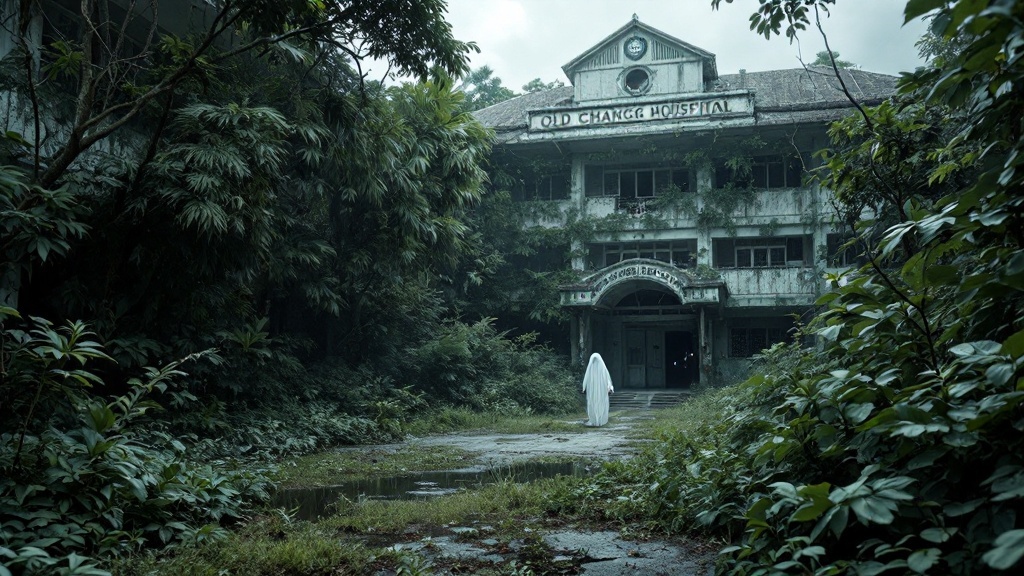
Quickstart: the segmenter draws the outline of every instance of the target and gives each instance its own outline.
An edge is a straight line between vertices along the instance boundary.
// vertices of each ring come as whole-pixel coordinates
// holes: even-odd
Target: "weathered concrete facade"
[[[671,388],[728,380],[745,370],[753,353],[789,337],[796,318],[807,313],[826,286],[823,279],[836,238],[828,192],[808,182],[807,173],[818,165],[814,153],[827,145],[827,124],[854,110],[830,69],[816,68],[718,75],[715,56],[634,19],[563,67],[572,85],[519,97],[477,112],[477,117],[497,132],[497,157],[532,161],[537,168],[518,197],[556,204],[562,217],[539,219],[532,225],[560,226],[575,218],[603,223],[592,236],[578,240],[572,265],[580,280],[561,289],[561,305],[572,313],[571,346],[575,358],[586,359],[593,350],[602,353],[618,387],[629,388]],[[855,99],[873,103],[893,93],[896,78],[857,70],[843,70],[843,80]]]

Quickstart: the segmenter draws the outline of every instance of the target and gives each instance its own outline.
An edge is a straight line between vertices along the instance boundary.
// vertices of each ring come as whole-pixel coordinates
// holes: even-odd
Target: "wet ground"
[[[407,500],[431,498],[502,482],[526,482],[558,476],[582,476],[588,474],[594,469],[585,464],[572,462],[518,462],[491,468],[474,467],[458,470],[419,472],[388,477],[353,480],[334,485],[280,490],[275,496],[273,505],[293,511],[293,517],[302,520],[315,520],[331,515],[339,501],[382,500]]]
[[[712,576],[716,551],[705,545],[684,540],[668,541],[661,540],[641,541],[626,539],[614,531],[592,531],[563,528],[549,531],[538,530],[531,537],[504,542],[489,535],[490,526],[453,527],[450,535],[434,536],[411,542],[395,544],[394,549],[417,554],[432,574],[443,575],[468,574],[510,574],[612,576],[625,575],[648,576]],[[394,572],[382,571],[375,576],[390,576]]]
[[[476,523],[464,526],[409,526],[403,534],[375,535],[369,545],[390,547],[408,553],[416,565],[406,568],[403,574],[578,575],[636,575],[711,576],[717,549],[704,542],[682,539],[636,539],[615,531],[568,525],[546,518],[525,521],[524,538],[502,539],[493,527]],[[526,479],[545,477],[550,473],[589,474],[603,461],[631,458],[640,442],[629,434],[635,423],[650,418],[650,412],[632,411],[613,415],[608,426],[588,429],[580,420],[578,433],[502,434],[482,434],[464,433],[415,438],[401,444],[373,447],[383,451],[436,446],[456,448],[479,454],[471,465],[456,471],[434,471],[374,480],[368,483],[311,489],[304,495],[314,518],[323,513],[323,502],[337,501],[339,493],[350,499],[429,497],[449,493],[465,480],[467,488],[518,469]],[[395,571],[384,570],[376,576],[390,576]]]
[[[477,466],[485,469],[527,461],[549,458],[595,463],[631,457],[635,452],[637,440],[629,437],[629,432],[636,422],[651,418],[641,413],[630,413],[615,416],[609,424],[598,428],[585,427],[580,420],[578,433],[510,434],[452,434],[410,439],[409,444],[413,446],[447,446],[479,453]]]

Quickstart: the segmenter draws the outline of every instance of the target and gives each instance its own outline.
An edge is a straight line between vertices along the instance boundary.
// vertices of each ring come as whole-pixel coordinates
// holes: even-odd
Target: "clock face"
[[[634,60],[637,60],[645,54],[647,46],[647,42],[643,38],[636,36],[627,39],[624,45],[624,51],[626,56]]]

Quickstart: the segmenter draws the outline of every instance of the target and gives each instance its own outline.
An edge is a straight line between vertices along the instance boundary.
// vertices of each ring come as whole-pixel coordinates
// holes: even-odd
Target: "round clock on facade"
[[[638,36],[634,36],[626,39],[624,46],[624,52],[627,57],[633,60],[638,60],[646,53],[647,47],[647,41],[643,38]]]

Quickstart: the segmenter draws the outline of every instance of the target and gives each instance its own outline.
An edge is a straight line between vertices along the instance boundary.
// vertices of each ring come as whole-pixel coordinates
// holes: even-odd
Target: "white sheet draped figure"
[[[588,419],[587,426],[601,426],[607,423],[609,411],[609,394],[614,391],[610,374],[600,354],[594,353],[591,357],[584,376],[582,390],[587,395],[587,409]]]

